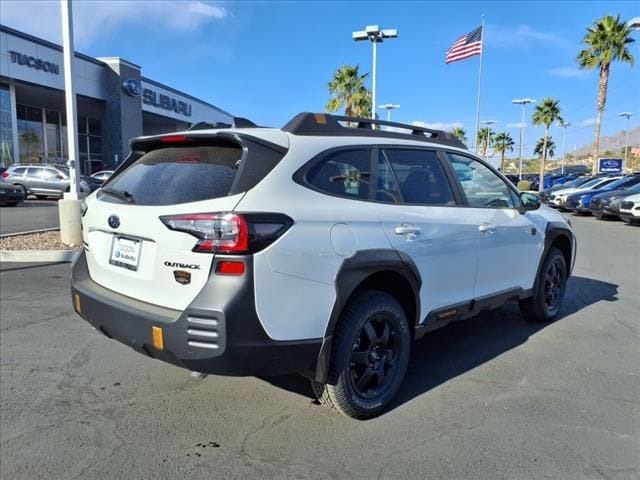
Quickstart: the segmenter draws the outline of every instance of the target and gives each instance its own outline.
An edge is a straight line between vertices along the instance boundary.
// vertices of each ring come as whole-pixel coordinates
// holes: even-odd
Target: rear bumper
[[[97,284],[90,278],[84,250],[73,263],[71,287],[72,299],[77,313],[105,335],[129,346],[140,353],[190,370],[206,373],[235,376],[264,376],[291,373],[313,374],[321,345],[321,339],[294,341],[274,341],[267,336],[259,321],[254,304],[251,256],[242,258],[247,263],[245,276],[228,277],[212,274],[207,284],[184,312],[154,306],[125,296],[107,289]],[[152,334],[152,326],[162,329],[163,350],[155,349]]]

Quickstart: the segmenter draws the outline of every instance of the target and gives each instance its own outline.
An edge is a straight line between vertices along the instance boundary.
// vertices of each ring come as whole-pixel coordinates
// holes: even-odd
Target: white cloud
[[[516,128],[527,127],[527,125],[528,124],[519,122],[517,123],[509,123],[506,125],[508,129],[509,128]]]
[[[579,78],[584,77],[589,73],[585,70],[580,69],[577,67],[558,67],[547,70],[547,72],[551,75],[563,78]]]
[[[486,42],[495,46],[504,47],[521,47],[541,43],[559,46],[560,45],[564,46],[568,43],[566,39],[554,33],[538,30],[528,25],[523,24],[511,26],[493,25],[490,24],[486,26]]]
[[[581,127],[585,127],[594,126],[596,123],[597,119],[594,117],[592,117],[579,122],[578,122],[576,126]]]
[[[448,122],[450,123],[443,122],[439,122],[429,123],[421,121],[414,121],[410,124],[414,125],[432,129],[437,130],[451,131],[457,128],[463,128],[464,124],[461,122]]]
[[[117,1],[94,1],[73,2],[74,34],[76,46],[83,49],[98,39],[108,36],[115,30],[122,27],[133,28],[143,25],[152,25],[160,31],[169,30],[176,32],[186,32],[194,30],[213,20],[223,19],[229,15],[226,9],[213,3],[198,1],[183,2],[176,0],[158,1],[154,0],[144,1],[125,0]],[[29,1],[3,0],[0,4],[0,17],[5,25],[57,43],[61,42],[60,2],[33,0]],[[38,12],[36,17],[32,12]]]

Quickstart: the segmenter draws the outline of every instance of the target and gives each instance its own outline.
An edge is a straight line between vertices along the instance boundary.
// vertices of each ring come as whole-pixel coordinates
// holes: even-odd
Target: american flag
[[[478,27],[469,33],[459,38],[446,52],[446,62],[447,64],[477,55],[481,55],[482,51],[482,27]]]

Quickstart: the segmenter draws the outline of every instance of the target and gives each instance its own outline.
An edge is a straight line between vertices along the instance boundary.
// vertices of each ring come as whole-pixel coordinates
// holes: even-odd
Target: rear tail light
[[[3,172],[2,174],[2,178],[6,178],[9,177],[9,173],[7,172]]]
[[[193,250],[194,252],[213,253],[230,253],[234,254],[253,253],[263,249],[274,241],[292,225],[293,221],[285,215],[269,213],[251,214],[240,214],[225,212],[215,213],[183,214],[179,215],[163,216],[159,219],[170,229],[188,233],[199,239]]]
[[[182,143],[191,141],[192,140],[188,137],[184,135],[166,135],[161,137],[160,136],[160,141],[164,143]]]

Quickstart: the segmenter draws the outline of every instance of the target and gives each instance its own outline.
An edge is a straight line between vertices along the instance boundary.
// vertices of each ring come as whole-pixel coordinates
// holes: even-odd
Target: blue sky
[[[596,111],[597,72],[578,71],[575,60],[585,28],[601,15],[620,13],[625,20],[640,14],[636,2],[503,2],[259,2],[143,1],[93,2],[75,2],[76,49],[92,56],[119,56],[143,66],[143,74],[210,102],[234,114],[250,118],[261,125],[280,126],[299,111],[323,111],[329,97],[326,85],[335,69],[341,64],[359,64],[363,72],[371,71],[371,44],[351,41],[351,32],[372,24],[398,29],[400,36],[379,46],[377,103],[398,103],[402,107],[392,113],[394,121],[421,122],[438,127],[464,126],[471,137],[474,129],[478,57],[448,65],[444,64],[444,52],[454,40],[478,26],[484,13],[486,25],[483,88],[481,119],[497,120],[496,129],[509,131],[517,140],[520,111],[510,100],[524,96],[540,99],[548,95],[560,99],[563,117],[573,125],[567,129],[567,151],[591,141]],[[632,111],[632,127],[640,124],[640,78],[638,66],[613,65],[607,106],[604,116],[603,135],[620,132],[626,124],[616,113]],[[5,25],[60,43],[59,2],[1,1],[0,17]],[[528,128],[527,147],[542,135],[542,128]],[[640,63],[640,31],[631,51]],[[554,128],[553,135],[559,150],[562,133]]]

